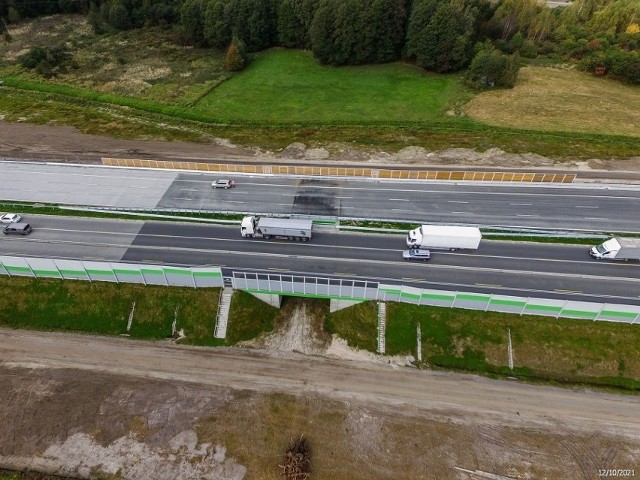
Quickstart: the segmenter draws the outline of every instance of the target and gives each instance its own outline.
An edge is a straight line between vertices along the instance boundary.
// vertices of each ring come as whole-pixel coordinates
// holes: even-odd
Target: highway
[[[583,184],[561,185],[535,184],[490,184],[332,179],[320,179],[262,176],[232,176],[238,187],[230,190],[215,190],[209,185],[216,175],[145,169],[141,170],[80,165],[59,165],[9,162],[0,162],[0,175],[12,181],[3,183],[2,199],[7,200],[115,207],[121,208],[178,209],[283,214],[305,214],[329,217],[389,219],[423,223],[470,224],[486,226],[520,227],[639,233],[640,185]]]
[[[404,236],[339,232],[327,227],[318,228],[310,242],[302,243],[275,240],[241,239],[238,226],[203,225],[167,222],[150,222],[39,216],[30,216],[27,220],[34,224],[34,232],[27,237],[3,236],[0,240],[0,254],[196,266],[211,265],[224,267],[226,274],[233,270],[261,270],[280,273],[295,272],[326,276],[337,276],[411,285],[418,287],[537,297],[631,304],[640,304],[640,265],[633,262],[602,262],[590,259],[585,246],[503,242],[483,240],[479,249],[473,252],[434,251],[431,262],[406,262],[401,259],[401,251],[406,248]]]

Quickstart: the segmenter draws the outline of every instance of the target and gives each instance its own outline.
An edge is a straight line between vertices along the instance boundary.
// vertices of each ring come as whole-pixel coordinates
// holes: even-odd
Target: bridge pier
[[[260,300],[274,307],[280,308],[282,295],[247,292]]]
[[[330,313],[341,310],[362,302],[363,301],[357,300],[335,299],[330,299]]]

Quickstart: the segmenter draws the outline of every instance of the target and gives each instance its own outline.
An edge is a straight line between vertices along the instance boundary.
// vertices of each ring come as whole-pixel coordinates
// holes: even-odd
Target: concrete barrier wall
[[[253,174],[297,175],[302,176],[329,176],[411,180],[479,181],[486,182],[552,183],[573,183],[576,174],[523,172],[495,172],[473,171],[439,170],[403,170],[363,167],[364,168],[295,165],[208,163],[135,159],[101,158],[103,165],[129,167],[190,170],[230,174],[234,173]]]

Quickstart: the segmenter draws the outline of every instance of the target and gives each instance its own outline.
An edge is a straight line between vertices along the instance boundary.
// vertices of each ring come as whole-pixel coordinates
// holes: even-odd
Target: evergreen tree
[[[315,56],[321,63],[332,64],[334,48],[333,37],[334,22],[335,22],[334,8],[335,0],[321,0],[317,11],[311,24],[310,31],[311,48]]]
[[[367,60],[368,62],[377,63],[389,62],[398,59],[402,48],[405,36],[406,11],[404,0],[373,0],[369,10],[370,14],[367,24],[371,26],[372,55]]]
[[[413,58],[417,58],[419,54],[427,48],[426,41],[426,33],[429,23],[437,8],[438,4],[438,0],[414,0],[410,15],[407,31],[407,35],[405,47],[405,52],[408,57]]]
[[[230,45],[232,40],[231,23],[227,0],[210,0],[207,5],[204,18],[203,33],[205,40],[214,47],[222,49],[226,45]]]
[[[204,38],[204,25],[203,21],[204,15],[202,1],[200,0],[186,0],[181,9],[181,23],[186,39],[190,42],[196,44],[203,42]]]
[[[467,6],[463,0],[439,2],[425,29],[421,29],[421,35],[409,50],[419,66],[440,73],[455,71],[464,67],[470,60],[475,21],[475,11]]]
[[[301,24],[295,9],[296,0],[282,0],[278,9],[278,43],[283,46],[289,48],[303,48],[305,35]]]

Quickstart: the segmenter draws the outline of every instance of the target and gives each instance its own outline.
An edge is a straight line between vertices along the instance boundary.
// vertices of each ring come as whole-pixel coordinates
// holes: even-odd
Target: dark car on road
[[[27,223],[11,223],[3,229],[4,234],[14,234],[27,235],[31,233],[32,229],[31,225]]]

